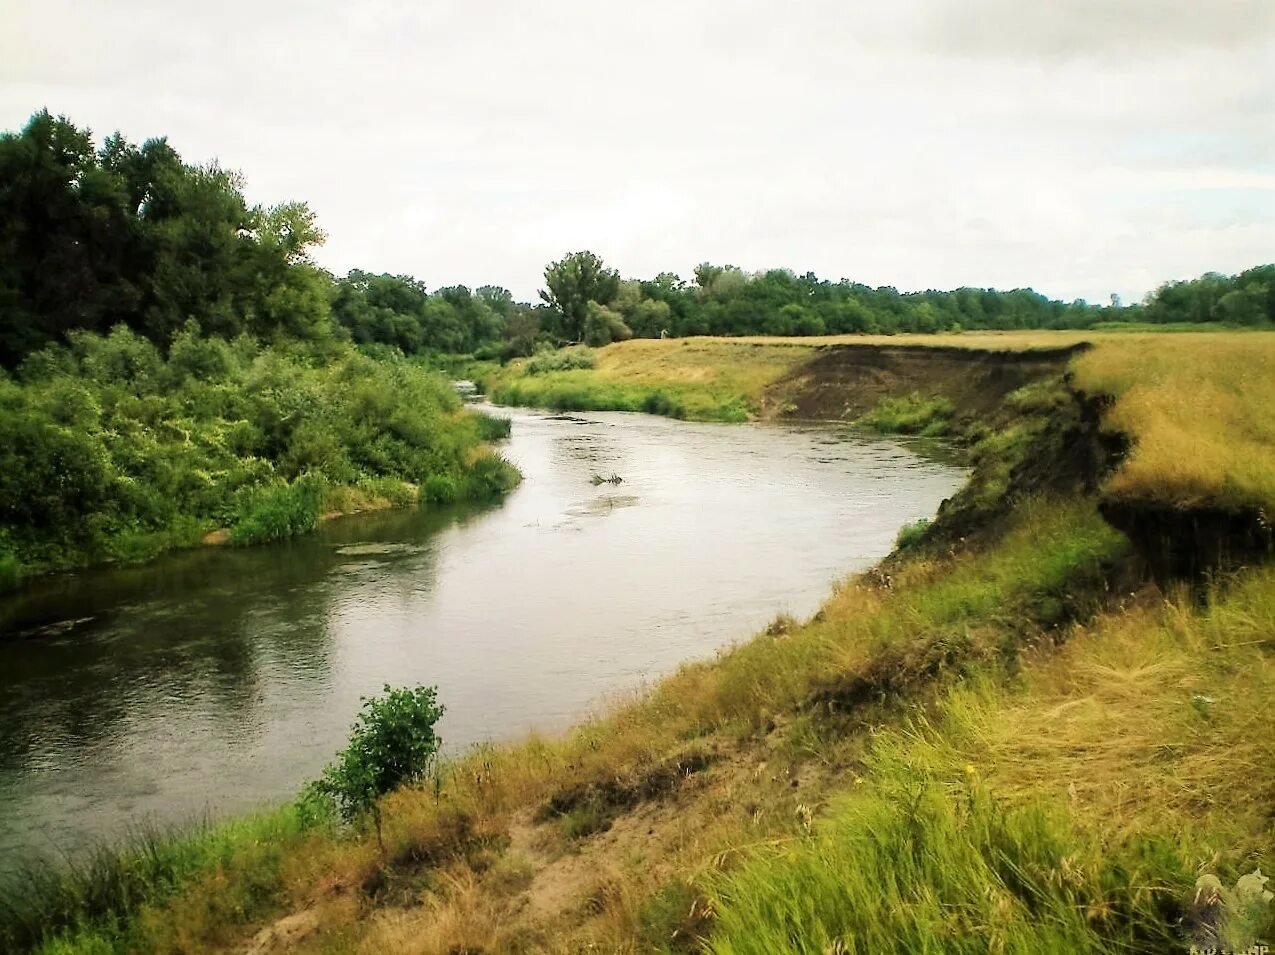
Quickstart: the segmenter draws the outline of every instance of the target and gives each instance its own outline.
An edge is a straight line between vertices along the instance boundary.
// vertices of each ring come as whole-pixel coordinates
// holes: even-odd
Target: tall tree
[[[620,283],[618,271],[606,268],[600,257],[589,251],[568,254],[545,269],[546,289],[540,292],[541,298],[558,312],[565,337],[576,342],[582,339],[586,322],[589,316],[589,302],[604,306],[609,306],[619,293]]]

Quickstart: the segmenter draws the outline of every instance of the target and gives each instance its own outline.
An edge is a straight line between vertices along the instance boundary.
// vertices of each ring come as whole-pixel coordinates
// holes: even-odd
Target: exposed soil
[[[1100,510],[1106,520],[1126,534],[1134,544],[1149,573],[1161,584],[1179,578],[1201,583],[1212,573],[1271,558],[1275,551],[1275,530],[1260,509],[1207,506],[1184,508],[1160,502],[1109,497],[1101,501]]]
[[[886,398],[906,396],[915,392],[946,397],[954,404],[961,418],[987,417],[997,411],[1006,395],[1034,381],[1063,372],[1069,359],[1086,345],[1040,351],[980,351],[966,348],[850,344],[827,346],[818,350],[815,357],[771,385],[762,401],[765,417],[789,417],[810,420],[845,420],[860,417]]]

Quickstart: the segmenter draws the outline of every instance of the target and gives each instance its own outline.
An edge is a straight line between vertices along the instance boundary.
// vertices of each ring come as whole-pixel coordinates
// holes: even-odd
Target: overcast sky
[[[340,275],[350,268],[415,274],[431,286],[503,284],[525,299],[535,295],[545,263],[567,251],[591,248],[628,277],[690,271],[702,260],[754,269],[785,267],[906,289],[1030,285],[1054,297],[1135,300],[1161,281],[1275,261],[1275,0],[902,0],[894,3],[545,0],[535,3],[434,0],[253,0],[0,0],[0,127],[16,129],[42,105],[104,135],[118,128],[134,141],[165,134],[188,162],[218,161],[243,172],[251,201],[306,200],[330,236],[317,260]]]

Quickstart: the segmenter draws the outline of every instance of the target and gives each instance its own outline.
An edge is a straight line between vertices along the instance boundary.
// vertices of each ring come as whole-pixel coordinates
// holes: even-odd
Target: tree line
[[[164,349],[192,319],[207,334],[229,339],[244,333],[258,340],[351,341],[360,347],[505,359],[569,341],[600,345],[630,337],[932,333],[960,330],[1086,328],[1105,322],[1265,324],[1275,321],[1275,265],[1166,283],[1135,306],[1056,301],[1029,289],[999,290],[974,288],[912,292],[778,269],[751,273],[731,265],[700,264],[689,280],[668,271],[649,279],[625,279],[592,251],[573,252],[548,265],[539,303],[519,302],[501,286],[429,288],[413,276],[352,271],[340,279],[315,266],[310,251],[325,239],[311,210],[301,201],[253,207],[244,200],[241,176],[216,164],[188,165],[164,137],[134,145],[117,133],[95,146],[90,132],[42,110],[21,131],[0,136],[0,362],[12,368],[26,355],[75,331],[105,332],[121,324]]]

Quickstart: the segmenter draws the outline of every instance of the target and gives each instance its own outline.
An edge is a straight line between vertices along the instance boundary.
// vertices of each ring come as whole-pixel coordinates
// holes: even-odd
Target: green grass
[[[931,524],[931,520],[927,518],[922,518],[901,528],[896,537],[895,546],[897,551],[910,548],[919,543],[924,537]]]
[[[196,880],[218,871],[226,891],[214,902],[231,919],[250,917],[277,897],[280,866],[288,852],[309,836],[304,819],[290,806],[265,814],[179,832],[140,831],[122,845],[100,848],[61,864],[33,862],[0,883],[0,951],[15,952],[31,950],[43,952],[124,953],[138,950],[144,930],[136,918],[144,909],[160,904]]]
[[[807,345],[766,344],[742,345],[727,341],[692,339],[675,341],[634,340],[591,351],[592,367],[575,367],[580,348],[517,362],[484,376],[493,400],[502,404],[534,406],[562,410],[609,410],[643,412],[690,420],[740,422],[760,414],[764,388],[814,351]]]
[[[1256,893],[1259,871],[1269,870],[1275,849],[1269,828],[1269,788],[1275,749],[1261,702],[1275,692],[1275,570],[1247,572],[1212,594],[1210,607],[1174,600],[1104,615],[1074,632],[1064,650],[1035,657],[1011,679],[987,666],[946,693],[938,705],[879,733],[847,786],[809,831],[749,854],[741,866],[707,872],[699,883],[714,913],[708,949],[713,952],[1170,952],[1214,944],[1239,952],[1275,936],[1275,904]],[[1192,904],[1202,884],[1221,886],[1222,907],[1215,915]]]
[[[940,396],[926,396],[915,392],[907,396],[895,398],[885,398],[870,412],[858,419],[859,424],[884,434],[917,434],[929,437],[941,436],[948,433],[955,410],[950,400]]]
[[[247,488],[240,493],[231,530],[231,541],[236,544],[255,544],[281,540],[312,531],[318,525],[320,504],[325,488],[323,479],[316,475],[306,475],[291,483]]]
[[[1040,803],[1010,807],[1000,802],[972,775],[963,780],[936,778],[905,762],[892,764],[879,758],[869,765],[870,792],[836,802],[814,833],[711,883],[715,920],[707,950],[718,955],[768,955],[775,952],[856,955],[1001,952],[1016,955],[1126,952],[1163,953],[1179,947],[1174,917],[1195,876],[1171,839],[1147,837],[1113,851],[1079,833],[1065,814]]]

